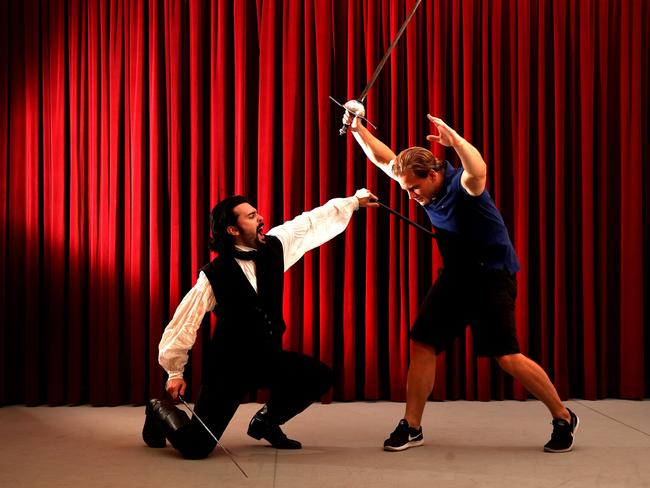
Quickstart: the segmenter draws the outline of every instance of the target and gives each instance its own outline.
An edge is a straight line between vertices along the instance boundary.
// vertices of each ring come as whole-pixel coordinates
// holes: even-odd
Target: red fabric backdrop
[[[1,0],[0,9],[0,403],[112,405],[141,402],[162,392],[164,376],[157,364],[157,343],[171,314],[207,259],[208,211],[217,200],[236,192],[253,196],[268,224],[274,224],[365,185],[396,209],[425,224],[425,214],[390,181],[367,163],[351,137],[338,137],[341,113],[327,95],[343,100],[357,97],[414,1],[193,1]],[[562,396],[644,398],[650,390],[648,216],[649,97],[649,1],[425,0],[367,98],[367,111],[381,138],[396,149],[426,144],[427,112],[441,116],[481,150],[489,167],[489,188],[505,218],[522,265],[516,314],[522,349],[546,368]],[[409,354],[408,327],[441,262],[434,243],[381,210],[357,212],[346,234],[305,257],[286,277],[286,347],[317,356],[337,372],[333,399],[403,399]],[[469,334],[442,357],[433,399],[523,399],[527,394],[486,360],[474,360]],[[202,357],[201,339],[194,348],[187,376],[196,391]],[[435,145],[437,155],[454,158]],[[211,330],[206,318],[202,341]]]

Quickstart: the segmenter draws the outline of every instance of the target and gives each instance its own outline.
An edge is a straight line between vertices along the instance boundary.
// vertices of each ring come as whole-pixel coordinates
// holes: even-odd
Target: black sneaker
[[[389,438],[384,443],[384,451],[401,451],[412,447],[416,447],[423,444],[423,439],[422,428],[416,429],[409,426],[408,422],[403,418],[398,424],[395,430],[391,434]]]
[[[544,451],[558,453],[567,452],[572,450],[575,436],[579,426],[579,418],[572,411],[568,409],[571,417],[571,423],[569,423],[563,419],[553,419],[552,423],[553,427],[552,435],[550,440],[544,447]]]

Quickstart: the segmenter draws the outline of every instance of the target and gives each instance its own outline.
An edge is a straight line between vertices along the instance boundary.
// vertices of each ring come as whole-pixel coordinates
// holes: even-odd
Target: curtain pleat
[[[339,391],[342,398],[355,398],[359,395],[364,396],[363,391],[365,368],[365,359],[364,320],[365,313],[364,296],[356,291],[358,287],[364,287],[369,282],[365,274],[365,253],[361,252],[357,244],[363,237],[362,231],[365,215],[355,215],[344,234],[345,248],[343,267],[343,287],[344,291],[342,316],[343,332],[343,358],[340,364],[338,380],[340,387],[335,386],[335,391]],[[333,33],[336,37],[334,45],[334,62],[336,66],[345,65],[345,74],[334,71],[335,81],[333,92],[334,98],[346,98],[361,86],[361,72],[362,66],[359,60],[363,51],[363,44],[351,42],[351,38],[354,34],[353,30],[362,24],[362,2],[349,2],[347,11],[341,10],[343,2],[334,3],[332,16],[345,14],[345,28],[335,24]],[[355,191],[357,184],[362,178],[363,167],[355,164],[347,164],[341,175],[346,179],[345,193],[349,195]],[[353,161],[357,150],[356,143],[351,136],[344,141],[333,145],[333,152],[344,161]],[[340,126],[337,119],[331,124],[331,130],[337,130]],[[306,259],[305,266],[312,262]],[[345,152],[340,151],[345,144]],[[358,94],[350,96],[356,98]]]
[[[139,404],[163,393],[165,375],[157,363],[157,347],[165,325],[211,255],[207,247],[210,209],[219,200],[234,193],[247,195],[258,207],[267,229],[329,200],[366,186],[397,211],[427,226],[426,214],[393,182],[369,163],[351,136],[338,136],[342,113],[327,97],[343,101],[358,97],[416,0],[259,0],[255,2],[130,0],[0,2],[0,356],[0,404]],[[645,398],[650,390],[649,319],[648,198],[650,124],[648,68],[650,5],[647,1],[539,0],[424,0],[365,100],[367,118],[378,125],[377,135],[396,151],[418,144],[459,165],[456,154],[424,139],[433,130],[425,114],[440,116],[480,150],[488,164],[488,189],[502,213],[521,263],[515,315],[522,351],[546,368],[563,398]],[[382,209],[358,210],[345,234],[309,253],[285,275],[284,311],[288,326],[283,346],[316,357],[335,369],[335,389],[324,400],[404,400],[410,350],[409,328],[442,262],[435,242]],[[529,394],[488,359],[475,359],[470,329],[440,356],[432,399],[526,399]],[[186,370],[191,396],[195,398],[214,318],[206,317]]]
[[[168,194],[163,183],[165,179],[165,163],[167,155],[164,133],[165,122],[164,84],[161,74],[165,65],[164,50],[156,47],[162,46],[162,37],[164,30],[162,22],[162,10],[158,2],[150,0],[147,5],[149,18],[148,27],[148,45],[146,52],[148,63],[147,77],[148,81],[147,111],[148,129],[146,149],[148,166],[148,228],[143,238],[148,259],[148,283],[142,284],[148,292],[147,298],[146,348],[143,352],[146,358],[147,380],[146,397],[159,395],[163,379],[163,373],[157,365],[157,347],[162,331],[161,324],[169,319],[168,303],[169,273],[164,272],[169,268],[165,257],[168,251],[165,238],[166,218],[166,211],[163,205]]]
[[[575,352],[582,357],[583,370],[580,380],[584,382],[584,396],[595,399],[597,390],[596,377],[593,373],[596,369],[596,293],[595,289],[596,267],[595,251],[592,244],[594,240],[595,216],[594,209],[596,201],[594,189],[595,177],[595,125],[594,121],[595,113],[593,102],[580,104],[579,135],[581,142],[578,155],[580,163],[579,169],[583,183],[579,189],[580,228],[579,247],[581,270],[581,276],[576,277],[582,284],[582,296],[577,306],[582,309],[582,332],[578,331],[581,337],[582,347]],[[595,92],[595,10],[593,4],[586,4],[580,13],[581,22],[584,27],[580,32],[578,47],[580,54],[579,72],[577,82],[580,93],[584,100],[594,100]]]
[[[9,45],[10,30],[9,15],[9,2],[1,2],[0,7],[0,17],[2,25],[0,29],[0,169],[2,173],[0,180],[0,274],[3,278],[0,281],[0,317],[4,323],[8,319],[7,308],[7,287],[6,278],[8,274],[7,249],[7,240],[9,220],[8,209],[8,158],[9,136],[8,132],[9,120]],[[7,362],[5,352],[6,342],[13,339],[9,334],[8,327],[3,326],[0,332],[0,351],[3,355],[3,360],[0,360],[0,395],[6,398],[8,393],[7,380]]]
[[[635,324],[644,313],[644,283],[643,268],[635,257],[643,254],[643,243],[640,231],[648,221],[648,213],[643,211],[643,164],[636,164],[643,143],[642,130],[642,117],[640,100],[632,96],[648,90],[647,86],[643,86],[641,80],[641,71],[643,64],[647,64],[648,54],[641,46],[642,30],[644,30],[642,6],[648,7],[647,2],[621,2],[622,29],[619,72],[621,77],[620,126],[621,169],[626,178],[622,179],[620,188],[621,204],[620,214],[621,222],[621,254],[620,271],[622,276],[620,293],[621,355],[625,360],[621,362],[621,395],[625,397],[638,397],[643,395],[644,388],[635,378],[639,374],[634,364],[641,365],[644,359],[644,345],[648,343],[642,327],[626,326],[630,324]]]

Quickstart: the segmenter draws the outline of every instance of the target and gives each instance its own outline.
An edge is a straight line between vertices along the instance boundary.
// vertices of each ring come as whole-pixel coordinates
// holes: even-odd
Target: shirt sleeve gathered
[[[269,230],[268,234],[276,237],[282,242],[284,257],[284,267],[285,271],[298,261],[305,253],[325,243],[345,230],[354,212],[358,207],[358,199],[354,196],[346,198],[336,198],[328,201],[322,206],[303,213],[295,218]]]
[[[188,360],[188,353],[196,341],[196,335],[205,314],[215,308],[216,301],[209,281],[204,273],[201,271],[195,285],[185,296],[177,308],[173,317],[165,329],[159,345],[159,363],[167,372],[170,379],[182,378],[185,366]]]

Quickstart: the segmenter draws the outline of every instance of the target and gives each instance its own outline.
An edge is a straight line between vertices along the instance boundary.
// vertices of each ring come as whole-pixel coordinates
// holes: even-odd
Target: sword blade
[[[234,457],[230,451],[221,443],[198,415],[194,411],[181,395],[179,393],[178,397],[185,406],[192,414],[201,424],[210,435],[216,442],[219,447],[228,455],[230,459],[247,479],[249,477],[246,473],[236,461]]]
[[[421,3],[421,0],[417,0],[403,24],[402,24],[395,37],[384,54],[381,60],[375,69],[371,77],[367,83],[360,96],[357,100],[362,103],[363,103],[370,89],[377,79],[383,67],[387,61],[392,51],[405,30],[412,17]],[[348,126],[343,124],[338,133],[341,135],[346,134]]]
[[[390,212],[392,214],[408,223],[433,238],[436,238],[436,234],[427,229],[423,226],[412,220],[403,215],[382,202],[377,200],[376,202],[383,208]]]
[[[384,55],[367,83],[360,96],[357,100],[363,103],[366,97],[368,92],[375,82],[392,51],[405,30],[414,14],[421,3],[421,0],[417,0],[408,16],[398,31],[395,37],[384,54]]]

